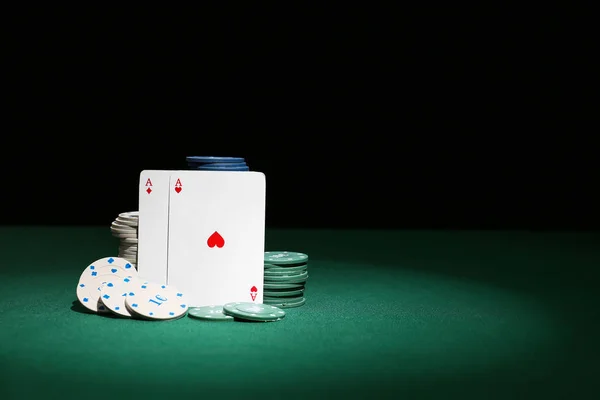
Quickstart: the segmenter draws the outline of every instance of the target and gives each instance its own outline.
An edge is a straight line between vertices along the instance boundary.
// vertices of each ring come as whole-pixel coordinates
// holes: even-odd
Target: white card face
[[[169,257],[168,283],[185,294],[191,306],[218,305],[237,301],[263,303],[263,285],[266,185],[265,174],[258,172],[193,171],[178,171],[172,173],[170,181],[170,197],[168,253]]]
[[[169,194],[169,176],[174,171],[158,170],[145,170],[140,173],[139,194],[138,252],[138,274],[144,279],[159,284],[167,284],[167,257]]]

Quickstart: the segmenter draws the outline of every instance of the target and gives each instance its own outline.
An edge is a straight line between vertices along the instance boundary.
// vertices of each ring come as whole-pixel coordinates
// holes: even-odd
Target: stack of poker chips
[[[203,156],[188,156],[186,159],[189,169],[193,170],[212,171],[249,171],[249,167],[246,163],[244,158],[234,157],[225,157]]]
[[[265,252],[264,261],[264,296],[263,303],[281,308],[286,308],[299,307],[305,304],[305,288],[308,277],[308,255],[302,253],[283,251],[271,251]]]
[[[135,268],[128,260],[120,257],[107,257],[95,261],[86,268],[80,276],[77,287],[77,296],[80,303],[90,312],[100,314],[108,314],[124,318],[132,318],[157,321],[177,319],[185,315],[188,309],[184,295],[175,288],[146,281],[139,277]]]
[[[111,223],[111,231],[113,236],[119,238],[120,242],[118,256],[125,259],[136,267],[137,263],[138,237],[138,229],[139,211],[134,211],[132,212],[126,212],[119,214],[117,218]]]

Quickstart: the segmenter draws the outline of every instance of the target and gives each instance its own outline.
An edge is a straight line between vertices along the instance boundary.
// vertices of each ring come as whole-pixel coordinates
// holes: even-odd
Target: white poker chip
[[[137,227],[125,224],[126,223],[119,222],[115,220],[111,222],[111,227],[128,230],[135,230],[139,229]]]
[[[137,246],[119,246],[119,251],[132,252],[137,253],[138,249]]]
[[[119,214],[118,216],[119,218],[137,220],[139,217],[139,211],[133,211],[129,212],[124,212]]]
[[[119,223],[115,221],[114,220],[111,224],[111,229],[118,231],[127,231],[136,232],[138,228],[127,225]]]
[[[100,287],[103,282],[115,276],[123,278],[129,276],[137,276],[137,272],[134,265],[123,258],[117,257],[108,257],[97,260],[88,266],[81,274],[77,287],[77,297],[81,304],[88,309],[94,312],[102,312],[102,303],[99,303],[100,295]]]
[[[137,230],[131,227],[125,228],[121,226],[117,226],[113,224],[112,224],[110,228],[112,232],[121,233],[137,233]]]
[[[119,246],[119,251],[137,252],[138,250],[137,246],[121,246],[123,245]]]
[[[137,233],[135,232],[130,232],[132,233],[126,232],[121,232],[115,231],[111,229],[112,233],[112,236],[124,239],[127,238],[137,238]]]
[[[114,222],[118,224],[132,227],[137,228],[138,224],[138,220],[136,218],[135,220],[122,218],[123,217],[117,217]]]
[[[133,244],[137,245],[138,243],[138,238],[136,237],[134,238],[122,238],[121,241],[121,245],[126,244]]]
[[[188,307],[184,295],[175,288],[148,282],[142,282],[132,289],[125,298],[126,305],[131,314],[144,318],[155,320],[169,320],[181,317],[187,312]]]
[[[127,309],[125,302],[126,297],[133,287],[140,283],[141,281],[137,276],[130,276],[123,278],[112,276],[102,283],[100,289],[100,301],[106,308],[114,313],[124,317],[131,317],[131,315]]]

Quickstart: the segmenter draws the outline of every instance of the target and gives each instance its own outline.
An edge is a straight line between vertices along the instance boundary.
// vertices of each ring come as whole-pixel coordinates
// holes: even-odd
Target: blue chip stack
[[[246,163],[244,158],[234,157],[225,157],[203,156],[188,156],[186,159],[189,169],[193,170],[214,171],[249,171],[249,167]]]

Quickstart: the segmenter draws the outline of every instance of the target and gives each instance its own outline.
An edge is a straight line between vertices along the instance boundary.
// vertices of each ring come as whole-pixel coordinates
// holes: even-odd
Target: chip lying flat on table
[[[202,306],[200,307],[193,307],[189,308],[188,312],[188,316],[195,318],[204,320],[219,321],[233,321],[234,317],[224,314],[222,306]]]
[[[272,322],[282,320],[285,316],[285,312],[282,310],[276,307],[264,304],[260,304],[239,302],[225,304],[223,307],[224,313],[233,317],[236,318],[249,321]]]

